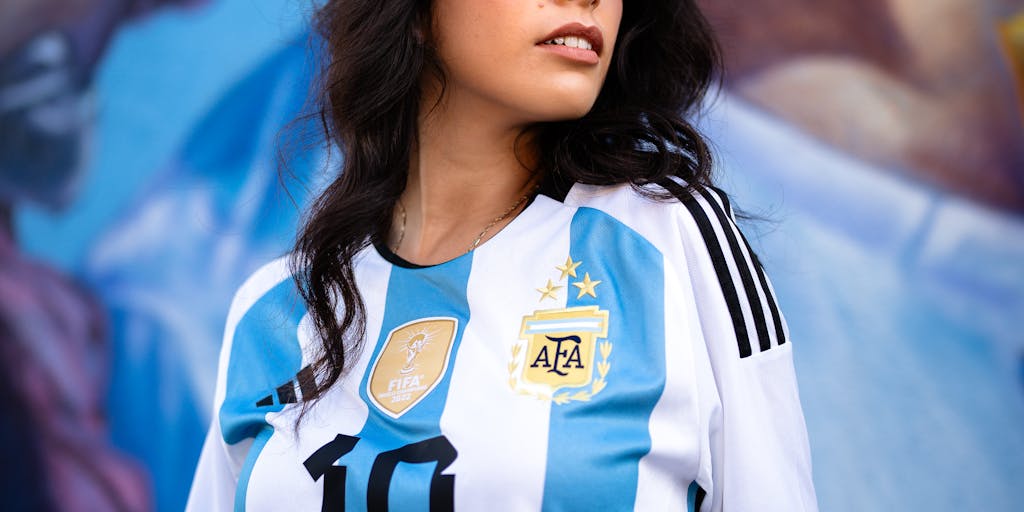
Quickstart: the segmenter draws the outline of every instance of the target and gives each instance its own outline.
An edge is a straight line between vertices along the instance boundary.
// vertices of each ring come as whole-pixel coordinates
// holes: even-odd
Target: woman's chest
[[[526,224],[468,255],[437,266],[415,269],[390,265],[374,253],[358,264],[356,277],[366,314],[366,332],[361,351],[342,379],[310,409],[293,436],[296,406],[264,415],[267,423],[250,451],[241,487],[248,510],[454,510],[605,510],[686,508],[686,491],[697,471],[701,436],[691,348],[696,328],[683,312],[693,311],[678,269],[666,264],[661,252],[635,232],[597,212],[580,210],[569,221]],[[303,393],[298,384],[278,387],[275,403],[283,404]],[[279,330],[299,334],[300,345],[310,345],[301,328]]]
[[[246,502],[250,510],[278,510],[285,503],[297,510],[446,510],[633,509],[644,489],[666,504],[684,504],[686,490],[696,471],[700,434],[688,339],[679,333],[673,313],[673,292],[652,253],[646,269],[617,262],[615,258],[562,253],[543,262],[504,264],[484,259],[429,269],[390,269],[386,275],[365,276],[361,287],[367,307],[367,334],[360,356],[340,383],[311,408],[293,437],[294,409],[266,415],[269,425],[253,452]],[[644,264],[643,254],[632,256]]]

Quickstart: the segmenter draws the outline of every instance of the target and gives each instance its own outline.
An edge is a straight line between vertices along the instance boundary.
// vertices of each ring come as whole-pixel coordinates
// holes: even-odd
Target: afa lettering
[[[558,337],[544,336],[549,340],[555,343],[554,358],[553,364],[549,359],[548,345],[544,345],[539,352],[537,356],[530,366],[533,368],[548,368],[547,373],[555,373],[564,377],[569,373],[559,370],[559,362],[562,361],[561,368],[583,368],[580,351],[581,337],[574,335],[563,337]],[[572,348],[564,349],[562,343],[567,341],[571,341],[575,344],[569,345]],[[576,366],[569,366],[574,362]]]
[[[436,462],[429,489],[430,512],[448,512],[454,510],[454,490],[455,476],[442,474],[454,461],[458,453],[445,436],[438,436],[378,454],[371,468],[366,496],[368,512],[387,512],[389,508],[388,497],[392,477],[399,463],[419,463]],[[321,512],[345,510],[345,483],[347,467],[333,465],[342,457],[352,451],[360,439],[356,437],[339,434],[334,439],[315,451],[303,464],[314,481],[325,477]]]

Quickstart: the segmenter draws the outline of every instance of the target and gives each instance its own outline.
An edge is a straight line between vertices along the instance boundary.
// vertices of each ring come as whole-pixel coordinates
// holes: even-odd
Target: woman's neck
[[[449,260],[466,252],[485,228],[531,191],[539,178],[529,169],[536,165],[529,136],[520,137],[517,161],[514,145],[520,129],[512,125],[502,126],[492,121],[497,115],[490,116],[478,106],[465,105],[462,109],[448,102],[443,112],[439,108],[432,116],[421,118],[418,143],[412,150],[407,186],[401,197],[401,203],[405,210],[404,234],[401,233],[402,214],[399,207],[392,231],[392,247],[401,238],[397,252],[403,259],[420,264],[433,264]],[[488,229],[479,243],[484,242],[510,222],[524,207],[520,205]]]

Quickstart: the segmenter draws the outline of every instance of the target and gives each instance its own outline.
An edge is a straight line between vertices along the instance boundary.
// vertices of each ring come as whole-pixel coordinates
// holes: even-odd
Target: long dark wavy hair
[[[309,208],[292,254],[292,272],[322,344],[304,389],[315,390],[302,399],[306,407],[339,380],[362,347],[365,332],[365,308],[354,280],[354,258],[370,244],[386,239],[395,203],[406,185],[411,149],[416,141],[422,77],[434,75],[444,94],[447,77],[433,43],[431,0],[329,0],[313,13],[313,30],[323,43],[322,61],[313,99],[327,141],[336,144],[344,155],[343,169]],[[608,75],[591,111],[579,119],[537,123],[524,129],[536,133],[537,168],[548,190],[565,189],[575,183],[606,185],[628,183],[648,197],[670,198],[642,186],[675,175],[694,188],[710,183],[712,163],[707,143],[687,119],[699,110],[705,93],[722,75],[721,53],[708,23],[693,0],[626,0]]]

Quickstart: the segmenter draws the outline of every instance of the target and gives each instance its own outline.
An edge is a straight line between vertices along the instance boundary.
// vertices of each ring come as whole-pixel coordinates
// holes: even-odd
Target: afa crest
[[[608,313],[597,306],[584,306],[536,311],[533,315],[524,317],[520,334],[521,341],[512,347],[512,360],[509,364],[509,384],[517,392],[562,404],[572,401],[586,401],[604,389],[610,366],[611,342],[602,339],[607,336],[608,324]]]
[[[439,383],[447,370],[453,342],[456,335],[458,322],[456,318],[440,317],[419,319],[397,327],[390,332],[371,367],[371,374],[367,384],[367,395],[376,407],[393,418],[398,418],[425,398]]]

